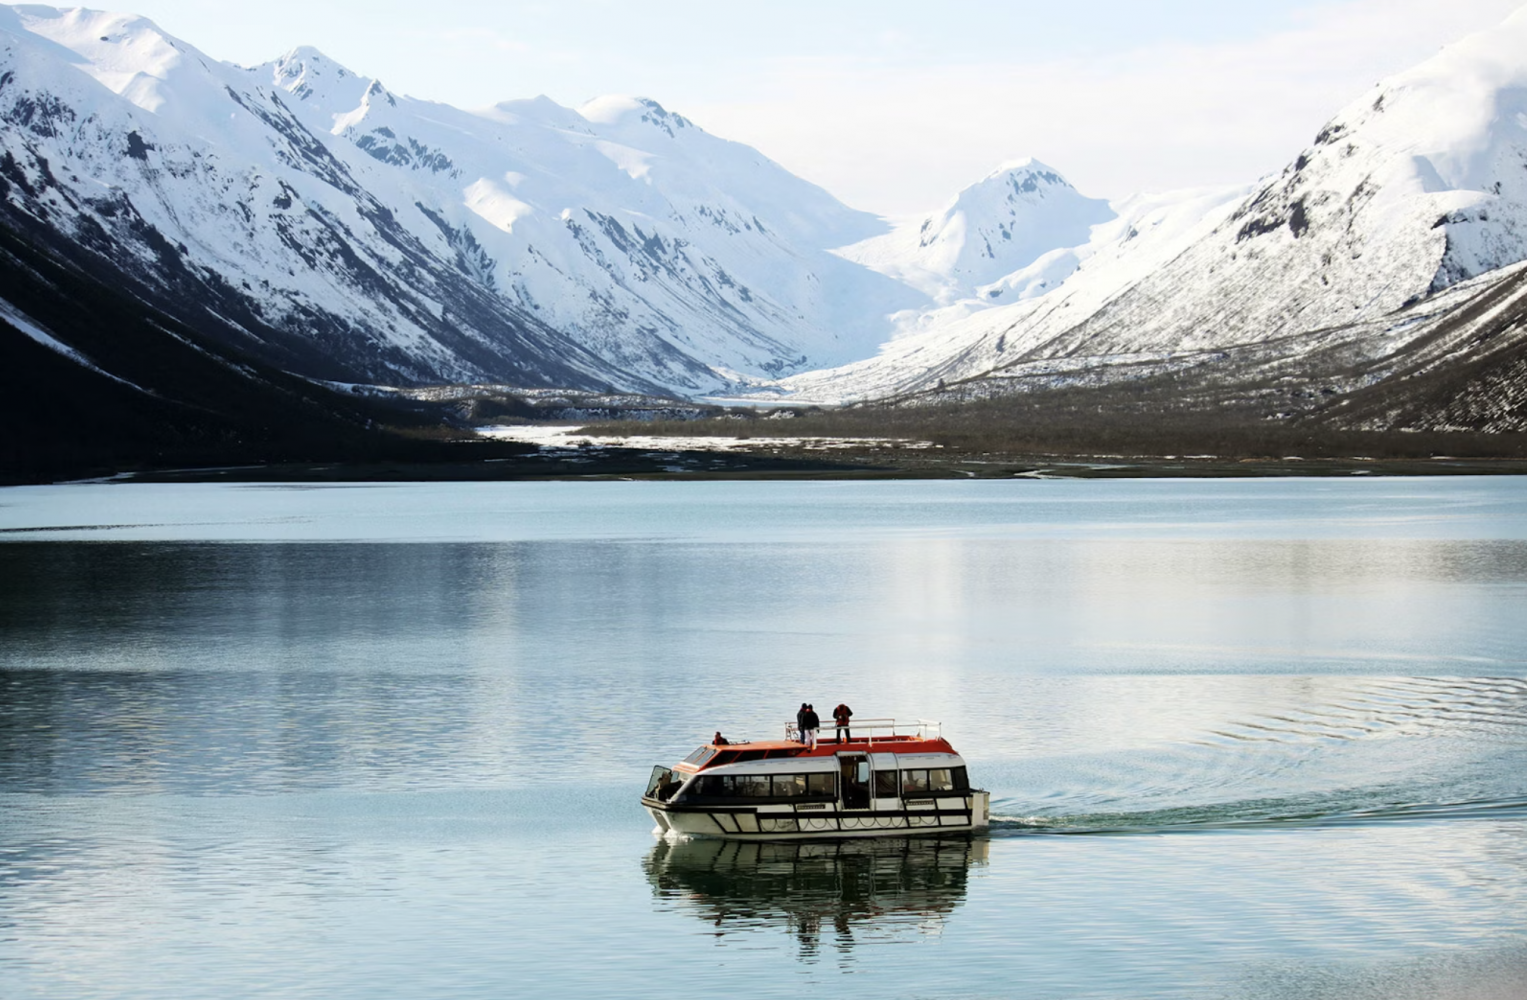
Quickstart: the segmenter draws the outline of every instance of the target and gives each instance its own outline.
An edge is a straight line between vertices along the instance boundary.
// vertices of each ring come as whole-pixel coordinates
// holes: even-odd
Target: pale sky
[[[1523,0],[1057,0],[704,0],[473,0],[432,4],[378,0],[134,0],[110,4],[93,5],[133,10],[214,57],[249,65],[307,44],[397,92],[470,108],[543,93],[570,107],[607,92],[649,96],[715,134],[751,145],[857,208],[899,217],[935,208],[1004,161],[1032,155],[1057,169],[1087,195],[1113,198],[1137,191],[1249,182],[1293,159],[1325,121],[1381,78],[1417,63],[1446,43],[1497,24]]]

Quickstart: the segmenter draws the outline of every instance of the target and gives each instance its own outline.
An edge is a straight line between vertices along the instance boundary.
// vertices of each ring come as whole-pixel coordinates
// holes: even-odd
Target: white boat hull
[[[740,806],[674,806],[652,799],[643,799],[643,803],[662,831],[687,836],[755,840],[791,840],[896,837],[982,831],[989,827],[989,792],[974,790],[961,795],[943,796],[899,804],[893,809],[847,809],[819,804]]]

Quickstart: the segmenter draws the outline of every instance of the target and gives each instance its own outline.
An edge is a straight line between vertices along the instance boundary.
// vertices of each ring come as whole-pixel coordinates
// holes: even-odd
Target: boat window
[[[893,770],[881,770],[875,772],[875,797],[880,798],[894,798],[898,796],[898,772]]]
[[[769,775],[739,775],[734,777],[736,796],[750,798],[771,798],[771,783]]]
[[[836,790],[833,774],[789,775],[727,775],[707,774],[699,777],[691,788],[695,796],[720,799],[761,799],[784,800],[815,797],[832,797]]]
[[[932,795],[950,793],[963,793],[969,789],[966,768],[907,769],[901,772],[903,796],[922,795]]]
[[[774,775],[772,791],[774,797],[789,798],[807,795],[807,784],[806,775],[796,775]]]
[[[730,763],[738,757],[739,751],[725,751],[720,753],[710,762],[711,766],[719,766]]]
[[[708,746],[702,746],[693,752],[684,759],[683,763],[701,766],[712,757],[716,755],[718,751],[712,747]]]
[[[665,801],[672,797],[682,783],[682,778],[669,768],[658,765],[653,768],[645,796]]]

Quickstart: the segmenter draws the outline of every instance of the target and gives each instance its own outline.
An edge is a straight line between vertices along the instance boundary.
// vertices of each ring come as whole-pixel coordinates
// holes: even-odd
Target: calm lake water
[[[798,997],[1520,998],[1527,982],[1527,479],[1183,482],[633,483],[453,484],[318,487],[103,484],[0,490],[0,996],[15,998]],[[800,846],[657,841],[637,800],[652,764],[676,761],[718,729],[738,738],[778,735],[801,701],[852,704],[860,716],[939,719],[1000,817],[988,838]]]

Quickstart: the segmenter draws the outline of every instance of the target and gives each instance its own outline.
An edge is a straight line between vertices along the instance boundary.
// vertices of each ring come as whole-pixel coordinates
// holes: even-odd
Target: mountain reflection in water
[[[889,838],[836,842],[744,842],[708,839],[659,841],[645,859],[643,867],[657,897],[677,909],[688,910],[715,927],[716,936],[780,929],[797,937],[804,959],[816,956],[824,932],[832,934],[837,949],[847,953],[861,937],[881,941],[908,934],[939,934],[947,917],[964,902],[971,866],[986,864],[989,844],[985,838],[956,837],[952,838]]]

